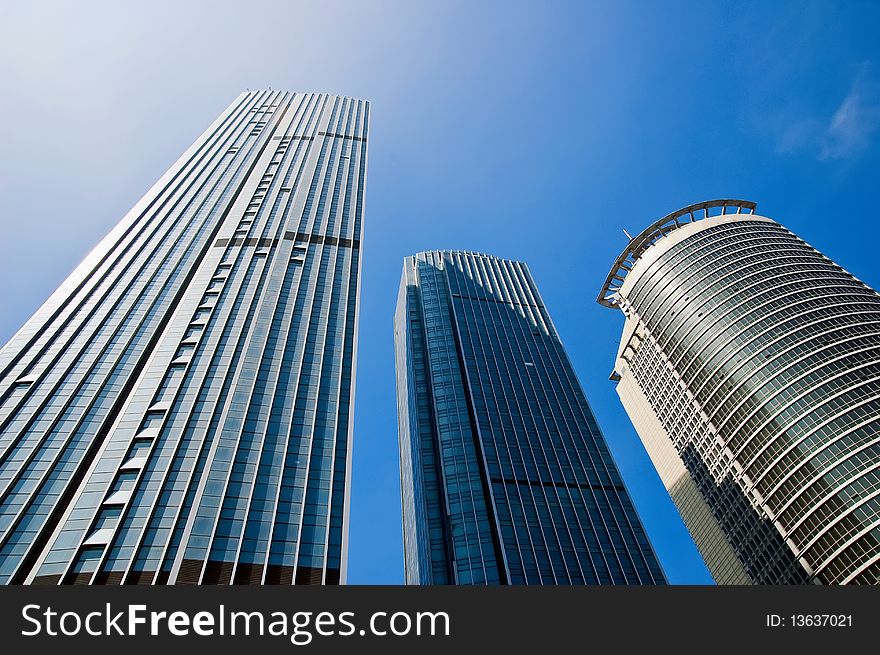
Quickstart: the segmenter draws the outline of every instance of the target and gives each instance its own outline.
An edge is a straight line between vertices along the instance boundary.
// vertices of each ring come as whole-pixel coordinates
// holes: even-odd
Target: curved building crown
[[[716,580],[722,583],[880,583],[880,295],[773,220],[754,214],[755,204],[736,200],[718,200],[691,206],[659,220],[631,241],[614,265],[597,301],[622,310],[626,318],[613,376],[624,405]]]
[[[732,199],[717,199],[689,205],[667,215],[653,223],[632,239],[613,265],[598,296],[597,301],[604,306],[614,307],[614,296],[629,271],[631,271],[634,264],[646,250],[678,228],[701,219],[709,218],[713,210],[726,214],[728,209],[736,209],[735,213],[745,213],[754,214],[757,204],[751,201]]]

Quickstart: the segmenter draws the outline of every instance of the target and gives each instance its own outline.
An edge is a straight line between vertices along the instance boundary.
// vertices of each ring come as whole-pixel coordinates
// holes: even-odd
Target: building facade
[[[355,352],[369,104],[353,98],[266,90],[241,93],[0,351],[0,581],[7,583],[70,584],[337,584],[345,580]]]
[[[600,304],[620,309],[626,317],[613,375],[623,403],[717,583],[797,584],[880,584],[880,295],[773,220],[755,214],[755,203],[721,199],[689,206],[657,221],[632,240],[613,266],[598,299]]]
[[[406,580],[410,584],[661,584],[666,580],[531,275],[523,263],[467,252],[433,251],[405,259],[394,323]]]

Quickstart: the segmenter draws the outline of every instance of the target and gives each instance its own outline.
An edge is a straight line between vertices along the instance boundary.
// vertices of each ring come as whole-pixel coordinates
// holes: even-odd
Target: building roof
[[[755,213],[756,203],[750,201],[735,199],[717,199],[690,205],[669,214],[650,225],[638,235],[630,240],[625,250],[618,256],[607,277],[597,298],[598,303],[607,307],[615,307],[615,297],[628,273],[642,254],[659,240],[681,227],[690,223],[713,216],[725,214]],[[720,212],[710,213],[710,209],[720,208]],[[727,211],[728,207],[737,211]]]

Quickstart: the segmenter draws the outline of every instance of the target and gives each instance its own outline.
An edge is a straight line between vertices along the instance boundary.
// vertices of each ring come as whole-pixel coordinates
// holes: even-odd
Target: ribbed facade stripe
[[[777,223],[754,213],[754,204],[743,201],[713,201],[681,210],[658,222],[633,239],[607,280],[598,302],[621,309],[627,317],[614,374],[622,400],[716,580],[723,583],[880,583],[880,295]]]
[[[431,251],[405,259],[395,318],[395,337],[406,581],[410,584],[663,584],[665,577],[529,271],[523,263],[462,251]]]
[[[50,584],[339,584],[345,577],[354,372],[369,103],[347,97],[266,90],[242,93],[117,225],[0,352],[0,582]]]

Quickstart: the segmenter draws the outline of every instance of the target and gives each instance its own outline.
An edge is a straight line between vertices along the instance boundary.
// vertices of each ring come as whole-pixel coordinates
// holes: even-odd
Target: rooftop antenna
[[[631,241],[632,241],[633,237],[628,233],[626,229],[623,229],[623,231],[627,238]]]

